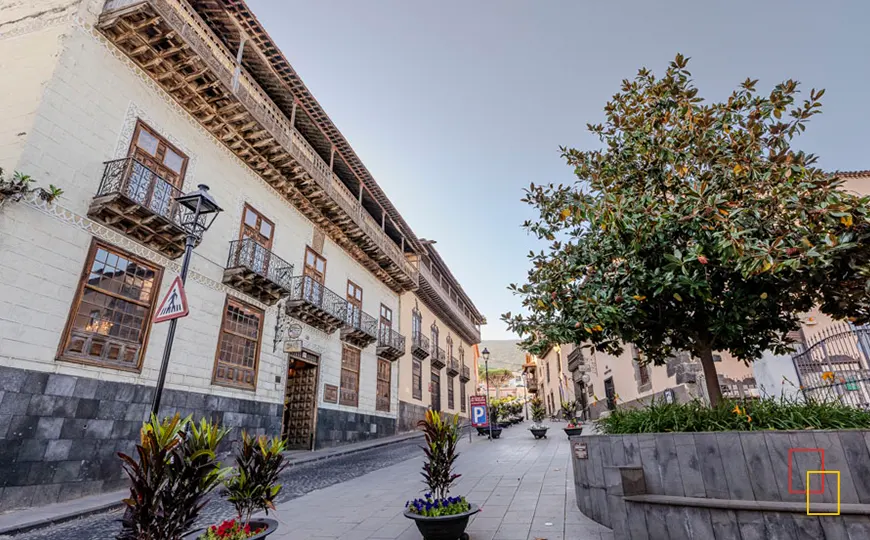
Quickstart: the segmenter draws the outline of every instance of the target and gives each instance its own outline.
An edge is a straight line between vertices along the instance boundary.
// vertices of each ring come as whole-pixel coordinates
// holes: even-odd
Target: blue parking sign
[[[480,426],[484,426],[488,424],[488,414],[486,400],[486,396],[471,396],[470,399],[472,425],[475,427]]]

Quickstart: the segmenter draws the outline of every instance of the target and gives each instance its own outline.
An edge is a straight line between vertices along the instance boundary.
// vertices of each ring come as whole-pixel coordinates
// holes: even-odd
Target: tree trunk
[[[718,376],[714,361],[712,348],[708,345],[701,345],[698,350],[704,374],[707,391],[710,401],[711,406],[715,407],[722,399],[721,387],[718,380]]]

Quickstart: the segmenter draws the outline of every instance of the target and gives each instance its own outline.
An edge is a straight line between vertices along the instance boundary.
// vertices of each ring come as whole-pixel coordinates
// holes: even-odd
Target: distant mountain
[[[522,366],[525,362],[525,352],[518,348],[519,341],[515,340],[485,340],[480,343],[478,347],[481,352],[486,348],[490,351],[489,369],[509,369],[512,371],[522,371]],[[479,366],[483,367],[484,363],[481,357],[479,361]]]

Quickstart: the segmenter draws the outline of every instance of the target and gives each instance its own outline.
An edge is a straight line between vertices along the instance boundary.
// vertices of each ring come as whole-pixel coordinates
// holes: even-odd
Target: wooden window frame
[[[339,405],[359,408],[359,397],[360,375],[362,364],[361,349],[350,346],[346,344],[342,344],[342,357],[340,366],[339,389]],[[342,383],[342,375],[344,371],[355,372],[356,376],[354,392],[356,398],[354,403],[345,402],[343,398],[343,391],[344,387]],[[356,371],[351,370],[346,368],[344,364],[344,354],[346,350],[355,352],[358,358],[358,362]]]
[[[392,381],[392,367],[390,361],[382,358],[377,358],[375,407],[375,410],[381,412],[390,412],[392,395],[391,389]],[[380,406],[380,389],[381,383],[386,383],[387,395],[386,409]],[[386,372],[389,377],[385,379],[381,378],[381,369],[384,364],[387,368]]]
[[[422,401],[423,397],[422,386],[422,379],[423,373],[422,360],[416,358],[412,358],[412,398],[417,400]]]
[[[183,159],[181,170],[178,174],[178,181],[179,185],[174,186],[178,189],[182,189],[190,159],[189,156],[148,124],[140,118],[137,118],[133,134],[128,147],[128,157],[134,157],[135,151],[138,147],[137,142],[140,133],[143,129],[158,140],[158,148],[160,143],[164,144],[168,148]],[[153,172],[157,175],[157,170]]]
[[[317,259],[322,259],[324,268],[322,274],[322,281],[318,281],[321,285],[325,286],[325,277],[327,269],[328,263],[327,259],[312,248],[310,246],[306,246],[305,255],[303,261],[303,275],[308,275],[306,272],[310,265],[307,264],[307,262],[309,251],[315,258],[315,267],[313,267],[315,273],[317,272],[316,267]],[[315,276],[311,276],[316,282]]]
[[[92,237],[85,261],[83,265],[76,291],[69,311],[67,320],[57,351],[55,360],[137,373],[141,372],[143,362],[149,341],[152,322],[158,303],[164,268],[159,265],[136,256],[122,249]],[[135,367],[130,367],[109,364],[68,355],[64,352],[68,344],[73,327],[74,321],[82,300],[85,288],[85,284],[92,268],[97,252],[100,248],[123,255],[131,261],[154,270],[154,282],[153,293],[144,326],[138,361]],[[122,297],[126,302],[131,300]]]
[[[467,406],[466,404],[467,400],[467,396],[466,383],[460,382],[460,412],[467,412]]]
[[[270,235],[267,242],[263,247],[271,251],[274,240],[275,228],[274,222],[268,218],[249,203],[244,203],[240,224],[238,240],[243,240],[245,238],[244,233],[246,227],[250,227],[246,224],[245,217],[249,210],[258,217],[261,222],[263,221],[269,224],[271,228]],[[258,225],[257,229],[257,233],[260,234],[260,228]]]
[[[263,331],[265,324],[265,312],[262,310],[250,304],[232,296],[226,295],[220,322],[217,346],[214,357],[212,379],[211,384],[217,386],[245,391],[256,391],[259,373]],[[224,330],[224,325],[226,321],[227,312],[230,302],[235,302],[244,308],[258,313],[260,318],[260,322],[256,344],[253,383],[252,387],[230,384],[223,380],[216,379],[218,364],[220,358],[221,344],[221,340]],[[248,339],[246,335],[241,337]]]
[[[389,307],[382,303],[381,302],[379,310],[379,326],[386,327],[392,329],[394,321],[393,314],[393,310]],[[384,316],[385,311],[389,316],[388,318]],[[389,325],[385,325],[384,320],[388,321]]]
[[[455,381],[456,377],[448,376],[447,397],[447,410],[455,410]]]
[[[418,336],[422,336],[422,313],[415,307],[412,311],[412,339]]]
[[[453,356],[454,349],[453,348],[453,341],[452,336],[448,335],[445,341],[447,350],[446,355],[448,361],[452,360]]]

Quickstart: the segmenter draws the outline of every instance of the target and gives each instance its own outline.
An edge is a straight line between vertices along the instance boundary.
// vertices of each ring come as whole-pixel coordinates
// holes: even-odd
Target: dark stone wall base
[[[0,511],[54,503],[122,488],[127,484],[116,452],[133,455],[143,421],[148,417],[154,391],[153,387],[41,372],[0,366]],[[242,428],[251,433],[280,435],[282,405],[166,389],[162,395],[161,416],[192,414],[195,420],[205,417],[232,429],[225,440],[222,450],[229,450],[232,442],[240,438]]]
[[[421,405],[399,401],[398,428],[398,432],[408,432],[417,430],[417,422],[425,417],[426,412],[428,408]]]
[[[342,411],[331,409],[319,408],[318,411],[315,447],[317,449],[361,441],[370,440],[396,434],[396,420],[392,418],[353,412]]]

